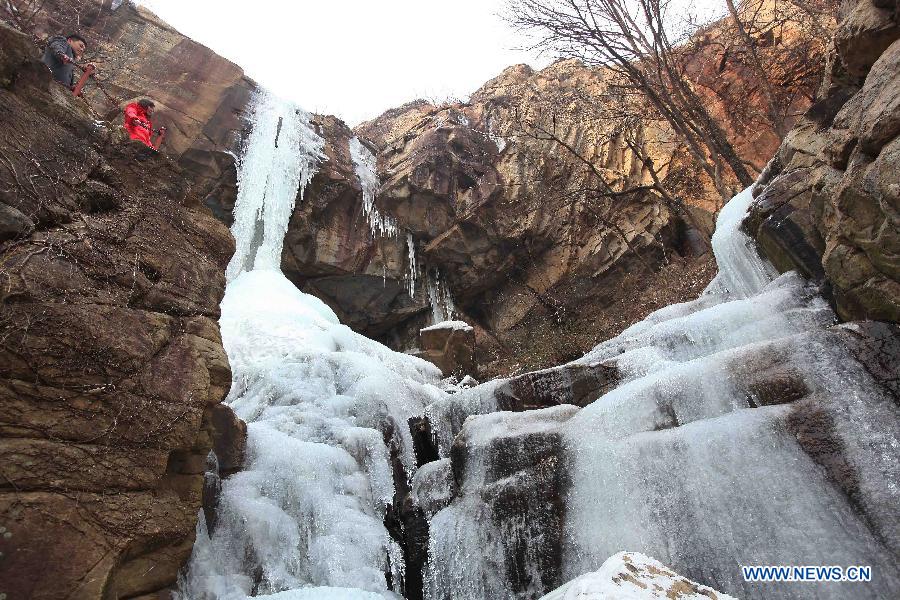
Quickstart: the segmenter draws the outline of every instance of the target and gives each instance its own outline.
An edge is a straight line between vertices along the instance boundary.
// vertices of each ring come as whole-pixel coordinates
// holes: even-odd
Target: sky
[[[337,115],[352,126],[419,97],[439,101],[452,98],[465,98],[508,66],[524,62],[538,68],[550,63],[552,58],[519,49],[528,43],[498,16],[504,10],[505,0],[456,0],[447,3],[434,0],[299,0],[294,2],[270,0],[140,0],[145,5],[178,30],[241,66],[246,74],[275,93],[294,101],[308,111]]]

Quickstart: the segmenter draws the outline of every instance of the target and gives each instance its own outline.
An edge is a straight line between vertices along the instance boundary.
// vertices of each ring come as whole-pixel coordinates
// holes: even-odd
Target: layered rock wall
[[[113,122],[119,121],[125,104],[143,97],[152,99],[156,105],[154,126],[167,125],[165,152],[180,164],[193,179],[196,193],[214,208],[221,203],[232,203],[236,192],[235,157],[239,152],[246,110],[256,86],[238,66],[174,29],[150,11],[131,2],[113,2],[109,0],[49,0],[44,2],[35,24],[33,34],[37,38],[76,31],[88,40],[86,59],[98,66],[96,81],[117,101],[112,101],[92,82],[87,83],[85,95],[90,107],[99,117]],[[230,213],[220,215],[226,220]]]
[[[786,138],[756,187],[757,200],[747,226],[769,258],[782,271],[795,269],[828,285],[839,317],[847,320],[868,319],[900,322],[900,116],[900,11],[896,2],[881,0],[862,0],[842,4],[843,19],[835,33],[828,74],[823,83],[818,100]]]
[[[209,214],[190,187],[191,176],[168,158],[150,155],[141,146],[124,143],[117,123],[101,123],[70,92],[52,82],[30,39],[0,25],[0,120],[5,124],[0,146],[0,439],[0,523],[1,527],[0,593],[9,598],[132,598],[170,587],[191,551],[209,452],[215,445],[228,472],[240,466],[246,428],[221,401],[230,387],[231,374],[218,329],[218,304],[224,289],[224,267],[234,247],[226,228]]]

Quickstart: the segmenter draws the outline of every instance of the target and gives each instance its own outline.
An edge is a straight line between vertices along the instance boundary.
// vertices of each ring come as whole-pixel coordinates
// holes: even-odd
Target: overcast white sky
[[[455,0],[449,3],[432,0],[323,0],[309,1],[243,0],[144,0],[140,1],[174,27],[243,67],[248,75],[275,92],[297,102],[307,110],[337,115],[353,125],[416,98],[466,97],[509,65],[525,62],[540,68],[550,61],[516,49],[526,44],[498,15],[504,7],[504,0]]]

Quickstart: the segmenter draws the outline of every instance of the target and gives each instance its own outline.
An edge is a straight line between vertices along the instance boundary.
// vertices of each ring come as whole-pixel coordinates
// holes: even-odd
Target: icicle
[[[455,313],[455,304],[450,291],[439,270],[437,269],[429,269],[427,273],[426,282],[426,287],[432,312],[432,324],[453,320]]]
[[[407,283],[407,291],[411,299],[415,296],[417,272],[415,241],[412,233],[408,232],[407,235],[408,262]]]
[[[375,197],[380,184],[376,171],[376,156],[355,136],[349,143],[351,158],[353,162],[355,171],[362,187],[363,201],[363,209],[371,234],[375,237],[386,237],[393,238],[397,236],[398,230],[396,219],[388,215],[382,214],[375,205]]]

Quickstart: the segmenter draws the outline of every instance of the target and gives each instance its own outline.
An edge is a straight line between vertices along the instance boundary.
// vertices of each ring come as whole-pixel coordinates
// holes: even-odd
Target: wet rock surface
[[[8,84],[0,90],[0,113],[6,132],[0,143],[0,214],[20,216],[0,245],[0,426],[3,481],[0,485],[0,514],[4,531],[0,579],[9,598],[101,598],[134,597],[170,587],[190,553],[202,494],[206,458],[212,448],[221,449],[231,470],[240,465],[246,428],[220,402],[230,387],[231,373],[218,330],[218,303],[224,289],[223,267],[234,247],[225,227],[200,207],[189,176],[173,161],[122,142],[115,124],[98,123],[67,91],[51,82],[29,39],[1,25],[3,56],[20,57],[2,65]]]

